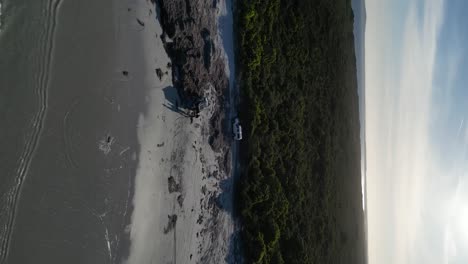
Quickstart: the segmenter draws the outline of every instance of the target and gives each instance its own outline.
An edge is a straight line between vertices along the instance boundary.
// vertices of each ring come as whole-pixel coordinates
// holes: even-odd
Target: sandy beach
[[[202,62],[201,70],[191,77],[204,79],[197,87],[208,103],[196,117],[190,118],[180,96],[180,82],[172,78],[186,73],[191,66],[179,67],[179,62],[168,56],[167,49],[174,40],[165,35],[159,20],[160,10],[151,0],[102,1],[33,1],[25,0],[6,5],[17,11],[8,15],[0,40],[4,46],[0,68],[0,105],[2,122],[9,124],[8,129],[0,131],[0,138],[5,144],[0,160],[3,176],[0,181],[0,263],[16,264],[41,263],[130,263],[237,263],[234,258],[235,222],[232,215],[233,206],[232,189],[237,168],[236,145],[231,138],[229,124],[235,112],[234,70],[232,44],[232,12],[223,0],[214,7],[209,0],[197,7],[199,19],[210,21],[210,33],[204,39],[211,49],[205,49],[210,55],[198,58],[195,62]]]
[[[210,145],[210,119],[223,103],[216,94],[213,86],[208,83],[203,89],[209,106],[202,110],[199,118],[191,120],[183,114],[184,110],[177,108],[181,99],[173,85],[170,59],[165,51],[163,41],[160,37],[163,32],[158,20],[144,20],[145,28],[140,33],[141,40],[144,45],[143,51],[146,56],[146,64],[137,70],[147,73],[144,82],[148,89],[146,111],[140,115],[138,126],[138,137],[141,148],[138,157],[139,161],[135,181],[135,190],[133,202],[133,212],[129,228],[131,245],[127,263],[228,263],[229,248],[234,228],[234,223],[231,216],[232,204],[231,156],[229,146],[223,151],[215,152]],[[144,1],[137,2],[135,8],[138,18],[149,12],[157,12]],[[155,72],[158,68],[164,72],[161,78],[156,77]],[[213,56],[225,56],[222,52]]]

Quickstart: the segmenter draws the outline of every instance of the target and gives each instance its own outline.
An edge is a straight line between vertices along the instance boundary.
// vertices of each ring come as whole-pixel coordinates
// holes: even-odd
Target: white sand
[[[131,43],[142,40],[146,62],[131,62],[131,67],[138,69],[138,78],[144,78],[142,83],[147,91],[147,111],[139,117],[138,134],[141,151],[137,155],[139,162],[135,183],[132,222],[128,229],[130,233],[131,242],[130,253],[127,263],[133,264],[146,263],[223,263],[228,253],[229,240],[233,229],[232,219],[227,212],[217,210],[214,200],[221,191],[219,181],[227,178],[220,169],[218,159],[222,160],[221,153],[214,153],[208,143],[209,119],[218,103],[216,97],[211,95],[211,87],[206,87],[210,107],[203,110],[199,118],[190,123],[190,119],[170,109],[174,101],[167,100],[166,95],[170,90],[169,97],[176,97],[175,89],[166,89],[172,85],[171,71],[167,66],[169,59],[164,49],[160,36],[162,32],[160,25],[154,18],[154,7],[147,0],[133,0],[130,5],[121,6],[119,21],[122,30],[117,38],[127,37],[129,41],[122,41],[122,45],[127,45],[131,48],[140,48]],[[155,73],[156,67],[168,72],[159,80]],[[170,192],[168,178],[172,176],[176,186],[172,186],[175,191]],[[170,219],[174,215],[178,216],[175,225],[171,230]],[[228,205],[232,201],[231,194],[224,199]],[[136,17],[146,25],[142,28],[137,22]],[[127,11],[127,6],[131,6],[131,12]],[[227,185],[229,194],[231,186]]]

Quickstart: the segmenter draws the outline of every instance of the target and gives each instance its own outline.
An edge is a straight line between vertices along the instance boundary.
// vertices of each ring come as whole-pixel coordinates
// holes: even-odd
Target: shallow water
[[[118,263],[127,254],[128,246],[126,228],[132,208],[129,204],[132,194],[136,160],[133,155],[138,152],[136,129],[137,118],[144,99],[136,77],[122,75],[123,70],[130,71],[128,61],[139,59],[137,53],[129,55],[120,41],[125,23],[118,15],[127,9],[109,0],[94,1],[90,0],[75,1],[57,0],[15,0],[3,2],[3,24],[0,39],[0,139],[2,146],[0,153],[0,263]]]

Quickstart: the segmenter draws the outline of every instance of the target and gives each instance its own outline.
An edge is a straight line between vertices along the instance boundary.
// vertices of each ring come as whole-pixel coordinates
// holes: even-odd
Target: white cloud
[[[413,264],[415,260],[425,260],[429,263],[442,263],[444,254],[433,255],[431,251],[424,253],[427,249],[420,239],[424,232],[423,227],[422,209],[427,201],[427,182],[435,171],[430,142],[431,109],[435,68],[439,34],[444,17],[444,3],[439,0],[427,0],[422,3],[422,11],[415,1],[410,3],[407,15],[399,19],[404,19],[403,28],[384,28],[388,15],[384,16],[378,2],[366,2],[368,16],[366,34],[366,119],[368,215],[369,237],[369,263],[384,263]],[[394,31],[401,31],[403,35],[394,35]],[[400,47],[396,55],[392,47]],[[393,56],[387,56],[390,51]]]
[[[456,256],[457,252],[456,243],[453,237],[453,234],[451,229],[450,226],[447,226],[445,231],[444,238],[444,252],[443,263],[450,263],[450,260],[454,258]]]

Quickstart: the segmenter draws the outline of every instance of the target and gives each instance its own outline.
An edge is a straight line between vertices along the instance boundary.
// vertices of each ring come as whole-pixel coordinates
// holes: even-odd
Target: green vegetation
[[[241,155],[244,164],[238,193],[239,209],[244,224],[243,239],[245,243],[247,263],[365,263],[365,246],[364,219],[361,204],[359,122],[353,30],[353,14],[349,0],[251,0],[238,2],[237,15],[238,61],[243,102],[241,117],[243,121],[246,142],[242,143]]]

